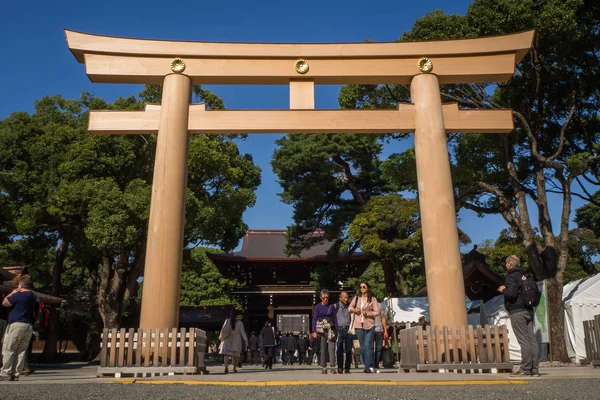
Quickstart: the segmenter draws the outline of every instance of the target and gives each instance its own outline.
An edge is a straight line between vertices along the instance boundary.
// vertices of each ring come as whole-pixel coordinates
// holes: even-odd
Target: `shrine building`
[[[326,241],[301,252],[299,256],[289,256],[285,254],[287,240],[285,230],[249,230],[244,238],[241,251],[224,254],[208,254],[210,259],[225,277],[238,280],[242,286],[233,292],[234,297],[238,298],[244,308],[243,321],[247,331],[259,331],[267,319],[271,319],[280,331],[309,332],[313,308],[320,300],[318,291],[310,285],[311,274],[320,269],[331,268],[334,275],[331,285],[327,288],[331,294],[330,305],[336,301],[342,288],[341,283],[352,277],[360,277],[372,261],[367,256],[361,253],[350,255],[340,254],[336,257],[329,256],[328,251],[334,243]]]

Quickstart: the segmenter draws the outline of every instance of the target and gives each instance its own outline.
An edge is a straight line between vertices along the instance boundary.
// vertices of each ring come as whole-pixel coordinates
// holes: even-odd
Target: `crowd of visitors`
[[[237,321],[237,311],[233,310],[231,316],[224,323],[219,336],[221,342],[217,353],[223,356],[226,374],[231,361],[235,373],[241,365],[240,357],[245,358],[247,364],[256,366],[260,363],[264,369],[272,369],[275,363],[286,365],[310,365],[314,363],[320,365],[322,374],[349,374],[353,363],[356,369],[362,361],[364,373],[378,373],[382,359],[382,354],[391,353],[391,343],[385,308],[372,294],[368,283],[361,282],[356,296],[351,301],[347,292],[341,292],[337,303],[329,304],[330,295],[327,289],[320,290],[320,301],[314,309],[310,332],[295,333],[278,331],[269,319],[259,333],[253,330],[247,338],[241,321]],[[217,352],[216,342],[209,345],[209,352]]]

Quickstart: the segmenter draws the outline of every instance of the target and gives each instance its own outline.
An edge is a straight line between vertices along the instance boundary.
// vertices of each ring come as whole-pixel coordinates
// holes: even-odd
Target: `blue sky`
[[[171,0],[167,2],[152,0],[140,1],[36,0],[32,1],[3,2],[0,11],[0,75],[2,79],[0,103],[0,120],[14,111],[33,111],[33,102],[46,94],[60,94],[67,98],[76,98],[85,90],[112,102],[116,97],[137,94],[142,88],[137,85],[92,84],[85,75],[83,65],[78,64],[67,48],[63,28],[103,35],[156,39],[247,42],[360,42],[366,40],[392,42],[411,27],[415,20],[436,9],[449,13],[465,14],[470,1],[464,0],[418,2],[410,1],[321,1],[307,0],[298,2],[269,0],[252,2],[236,0],[212,2]],[[244,220],[251,229],[282,229],[291,223],[292,208],[280,202],[277,193],[281,191],[269,163],[276,146],[275,141],[280,135],[253,135],[239,145],[242,152],[250,153],[263,172],[256,206],[245,213]],[[288,89],[284,86],[205,86],[224,98],[227,109],[287,109],[289,105]],[[477,244],[486,239],[494,239],[506,225],[501,216],[477,217],[472,211],[461,211],[459,225]],[[316,86],[316,108],[336,109],[339,86]],[[404,150],[406,144],[393,143],[385,147],[385,155]],[[558,223],[560,203],[550,204],[554,220]],[[573,209],[582,205],[575,199]]]

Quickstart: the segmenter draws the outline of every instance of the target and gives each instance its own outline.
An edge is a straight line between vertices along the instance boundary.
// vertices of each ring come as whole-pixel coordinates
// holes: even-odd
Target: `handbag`
[[[355,320],[356,314],[352,313],[351,318],[350,325],[348,331],[349,334],[354,335],[356,334],[355,327]],[[355,308],[358,300],[356,300],[354,306]],[[357,299],[357,298],[358,297],[354,298]]]
[[[220,332],[219,336],[219,340],[222,341],[226,340],[231,332],[231,325],[227,323],[230,320],[226,320]]]
[[[324,333],[326,320],[317,320],[316,327],[316,332],[320,334],[322,334]]]
[[[321,320],[317,320],[316,327],[316,332],[322,334],[329,330],[331,326],[331,325],[328,319],[319,319]],[[330,304],[328,313],[330,313],[331,309],[332,306]]]
[[[355,335],[356,333],[354,323],[355,325],[355,320],[356,314],[352,313],[350,322],[350,326],[348,330],[348,333],[352,335]]]

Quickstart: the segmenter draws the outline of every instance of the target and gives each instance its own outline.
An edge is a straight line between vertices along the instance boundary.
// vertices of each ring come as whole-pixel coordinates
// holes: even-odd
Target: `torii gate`
[[[98,134],[158,134],[149,224],[140,328],[175,328],[178,324],[189,134],[232,133],[371,133],[414,132],[420,208],[431,322],[432,326],[467,326],[465,295],[446,136],[446,132],[509,133],[513,128],[512,110],[459,110],[456,104],[442,105],[439,84],[507,81],[514,73],[515,65],[524,57],[532,43],[534,31],[484,38],[427,42],[327,44],[265,44],[158,41],[99,36],[65,30],[68,46],[78,61],[86,64],[86,73],[93,82],[163,84],[162,106],[148,106],[144,112],[91,111],[88,131]],[[190,105],[192,84],[285,84],[290,86],[290,111],[206,111],[203,105]],[[398,110],[314,110],[314,84],[410,84],[412,104],[400,105]]]

